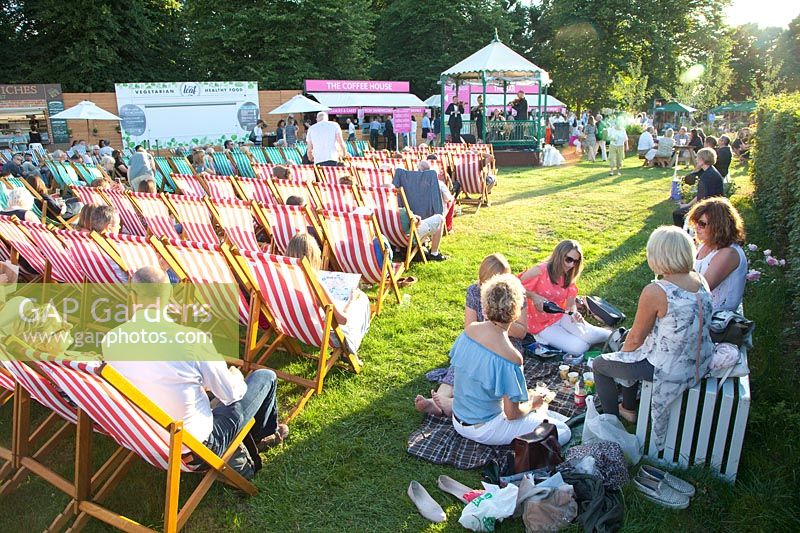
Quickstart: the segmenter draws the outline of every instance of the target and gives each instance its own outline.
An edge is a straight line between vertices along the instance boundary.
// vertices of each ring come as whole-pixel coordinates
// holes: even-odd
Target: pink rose
[[[768,256],[766,259],[766,261],[767,265],[772,266],[776,266],[780,263],[779,262],[776,258],[772,256]]]
[[[756,270],[749,270],[745,278],[749,281],[757,281],[760,279],[761,273],[760,271]]]
[[[771,249],[767,249],[763,251],[764,256],[767,257],[771,256]]]
[[[779,262],[779,266],[784,267],[786,264],[786,260],[784,259],[780,259]]]
[[[749,244],[748,246],[748,250],[752,252],[754,252],[758,250],[758,246],[754,244]]]

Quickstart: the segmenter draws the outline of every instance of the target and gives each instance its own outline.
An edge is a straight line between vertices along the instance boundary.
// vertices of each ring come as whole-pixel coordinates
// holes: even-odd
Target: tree
[[[776,52],[778,44],[783,32],[780,28],[772,28],[760,29],[756,24],[748,24],[734,28],[732,35],[732,48],[730,65],[732,72],[732,80],[726,99],[737,101],[748,100],[777,92],[782,84],[780,75],[782,59]]]
[[[430,0],[423,2],[416,0],[392,0],[380,16],[375,50],[376,64],[372,71],[374,78],[410,80],[414,92],[423,98],[440,91],[437,84],[441,72],[488,44],[497,29],[502,40],[507,41],[516,26],[500,0]]]
[[[796,91],[800,90],[800,16],[797,16],[789,25],[786,31],[783,32],[779,38],[776,48],[776,56],[780,61],[781,66],[780,71],[780,76],[783,80],[787,90],[792,91]]]

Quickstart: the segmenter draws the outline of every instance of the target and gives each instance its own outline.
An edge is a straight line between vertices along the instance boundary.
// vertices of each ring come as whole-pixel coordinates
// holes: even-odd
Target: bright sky
[[[800,12],[800,0],[733,0],[727,11],[727,21],[729,25],[736,26],[748,23],[755,23],[762,27],[776,26],[785,28]]]

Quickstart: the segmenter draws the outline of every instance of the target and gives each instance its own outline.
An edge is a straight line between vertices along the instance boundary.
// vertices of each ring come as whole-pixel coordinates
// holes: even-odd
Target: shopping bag
[[[519,489],[516,485],[510,484],[503,488],[495,485],[484,483],[485,493],[469,502],[463,510],[459,522],[464,527],[473,531],[484,532],[495,532],[495,523],[513,515],[515,508]]]
[[[618,443],[623,451],[626,460],[631,464],[637,464],[642,456],[640,443],[636,435],[628,433],[617,416],[609,414],[599,414],[594,404],[594,395],[586,397],[587,408],[582,437],[582,444],[600,441],[608,441]]]

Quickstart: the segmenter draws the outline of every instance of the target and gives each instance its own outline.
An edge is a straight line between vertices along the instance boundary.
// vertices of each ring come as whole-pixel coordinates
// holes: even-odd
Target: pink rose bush
[[[765,267],[785,267],[786,263],[786,259],[780,259],[772,255],[772,249],[764,249],[762,254],[753,254],[759,251],[758,245],[751,243],[746,246],[746,253],[748,256],[748,264],[750,268],[746,275],[746,279],[751,282],[757,282],[762,280],[762,276],[773,277],[770,271],[765,269]]]

